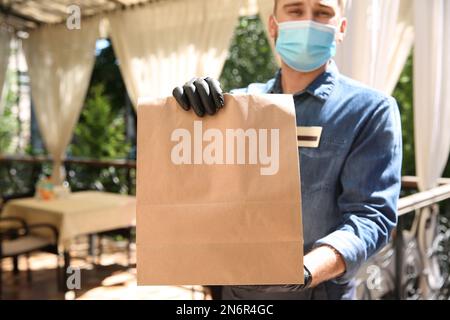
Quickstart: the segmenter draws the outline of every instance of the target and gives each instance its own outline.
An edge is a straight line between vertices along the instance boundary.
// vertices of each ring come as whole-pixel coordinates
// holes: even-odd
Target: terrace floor
[[[30,299],[47,300],[71,299],[104,300],[120,300],[124,299],[139,300],[152,300],[156,299],[171,300],[210,299],[201,287],[163,287],[159,286],[147,287],[138,287],[136,283],[135,252],[133,247],[131,258],[131,266],[127,267],[127,259],[123,243],[106,239],[103,244],[104,251],[100,259],[94,262],[92,258],[87,255],[88,249],[87,239],[80,238],[71,248],[72,266],[80,268],[81,274],[81,289],[72,291],[65,294],[60,292],[57,285],[56,256],[51,254],[43,253],[37,253],[31,256],[29,261],[32,271],[32,282],[28,284],[25,258],[21,258],[19,262],[20,274],[14,275],[12,271],[12,259],[3,259],[3,290],[2,299],[26,300]]]

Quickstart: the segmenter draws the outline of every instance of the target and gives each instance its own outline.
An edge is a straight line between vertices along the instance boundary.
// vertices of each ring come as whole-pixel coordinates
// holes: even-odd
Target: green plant
[[[8,107],[0,117],[0,154],[8,153],[11,152],[11,148],[13,139],[15,135],[17,125],[16,120],[12,113]]]
[[[95,86],[101,84],[104,86],[104,94],[108,96],[113,112],[122,112],[127,99],[126,87],[122,78],[115,53],[110,41],[106,39],[103,39],[104,47],[97,52],[96,59],[91,80],[91,86]]]
[[[18,133],[19,125],[17,116],[13,113],[13,108],[17,99],[16,93],[12,90],[10,85],[7,85],[5,90],[6,94],[3,102],[4,106],[3,114],[0,114],[0,154],[10,153],[14,152],[13,147],[14,149],[13,142],[14,138]],[[7,72],[7,84],[11,83],[15,80],[16,74],[12,72]],[[1,94],[1,87],[0,92]]]
[[[396,98],[400,109],[403,135],[403,162],[402,175],[415,175],[414,129],[413,96],[413,56],[411,55],[407,61],[396,88],[393,93],[394,98]]]
[[[247,87],[250,83],[261,82],[265,82],[274,77],[277,66],[273,53],[265,32],[265,28],[258,15],[257,16],[241,17],[232,40],[228,58],[224,65],[220,81],[223,89],[227,92],[233,89]]]
[[[107,159],[126,158],[130,149],[130,144],[126,141],[125,130],[125,123],[123,115],[119,112],[113,112],[109,97],[104,94],[104,85],[98,84],[91,86],[85,106],[81,114],[80,119],[75,129],[74,140],[69,149],[70,154],[77,157],[87,157],[95,159]]]

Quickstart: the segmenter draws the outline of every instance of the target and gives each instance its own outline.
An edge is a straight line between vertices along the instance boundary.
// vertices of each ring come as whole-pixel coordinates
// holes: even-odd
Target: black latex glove
[[[183,87],[178,87],[173,90],[173,96],[184,110],[188,111],[192,108],[197,115],[202,118],[205,114],[212,115],[216,114],[219,109],[223,108],[224,104],[224,98],[220,83],[216,80],[208,77],[206,78],[195,78],[186,83]]]

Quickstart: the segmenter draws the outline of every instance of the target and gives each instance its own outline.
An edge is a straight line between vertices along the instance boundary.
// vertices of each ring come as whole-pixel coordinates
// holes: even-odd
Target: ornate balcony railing
[[[449,299],[450,295],[449,273],[450,269],[450,223],[443,211],[450,211],[450,179],[441,179],[437,188],[424,192],[417,192],[417,177],[404,177],[402,195],[398,205],[398,226],[392,236],[392,241],[383,249],[362,266],[356,279],[359,299]],[[136,186],[136,162],[132,160],[121,160],[103,161],[87,159],[66,159],[65,164],[67,179],[73,191],[84,190],[99,190],[122,193],[135,194]],[[40,174],[51,171],[51,158],[39,157],[0,156],[0,196],[6,197],[33,193],[35,184]]]
[[[357,278],[359,299],[450,299],[450,281],[449,277],[450,265],[450,225],[448,217],[442,211],[448,211],[448,205],[445,201],[450,199],[450,179],[444,179],[439,180],[439,186],[426,192],[418,192],[402,197],[398,204],[398,225],[392,236],[392,241],[382,250],[365,264],[360,270]],[[403,188],[403,193],[418,189],[417,177],[404,177],[402,182]]]

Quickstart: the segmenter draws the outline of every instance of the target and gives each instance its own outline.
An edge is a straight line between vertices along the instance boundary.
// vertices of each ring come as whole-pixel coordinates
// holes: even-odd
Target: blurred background
[[[196,76],[211,76],[219,79],[225,91],[272,79],[278,67],[278,61],[266,32],[266,22],[272,11],[273,0],[44,0],[0,0],[0,235],[0,299],[209,299],[219,294],[218,288],[192,287],[162,287],[140,288],[136,286],[135,250],[136,104],[141,96],[161,97],[170,95],[172,88]],[[399,204],[399,225],[390,244],[362,268],[358,280],[358,299],[450,299],[450,241],[450,163],[450,0],[357,0],[348,2],[349,31],[336,59],[340,72],[396,97],[401,111],[404,145],[402,198]]]

